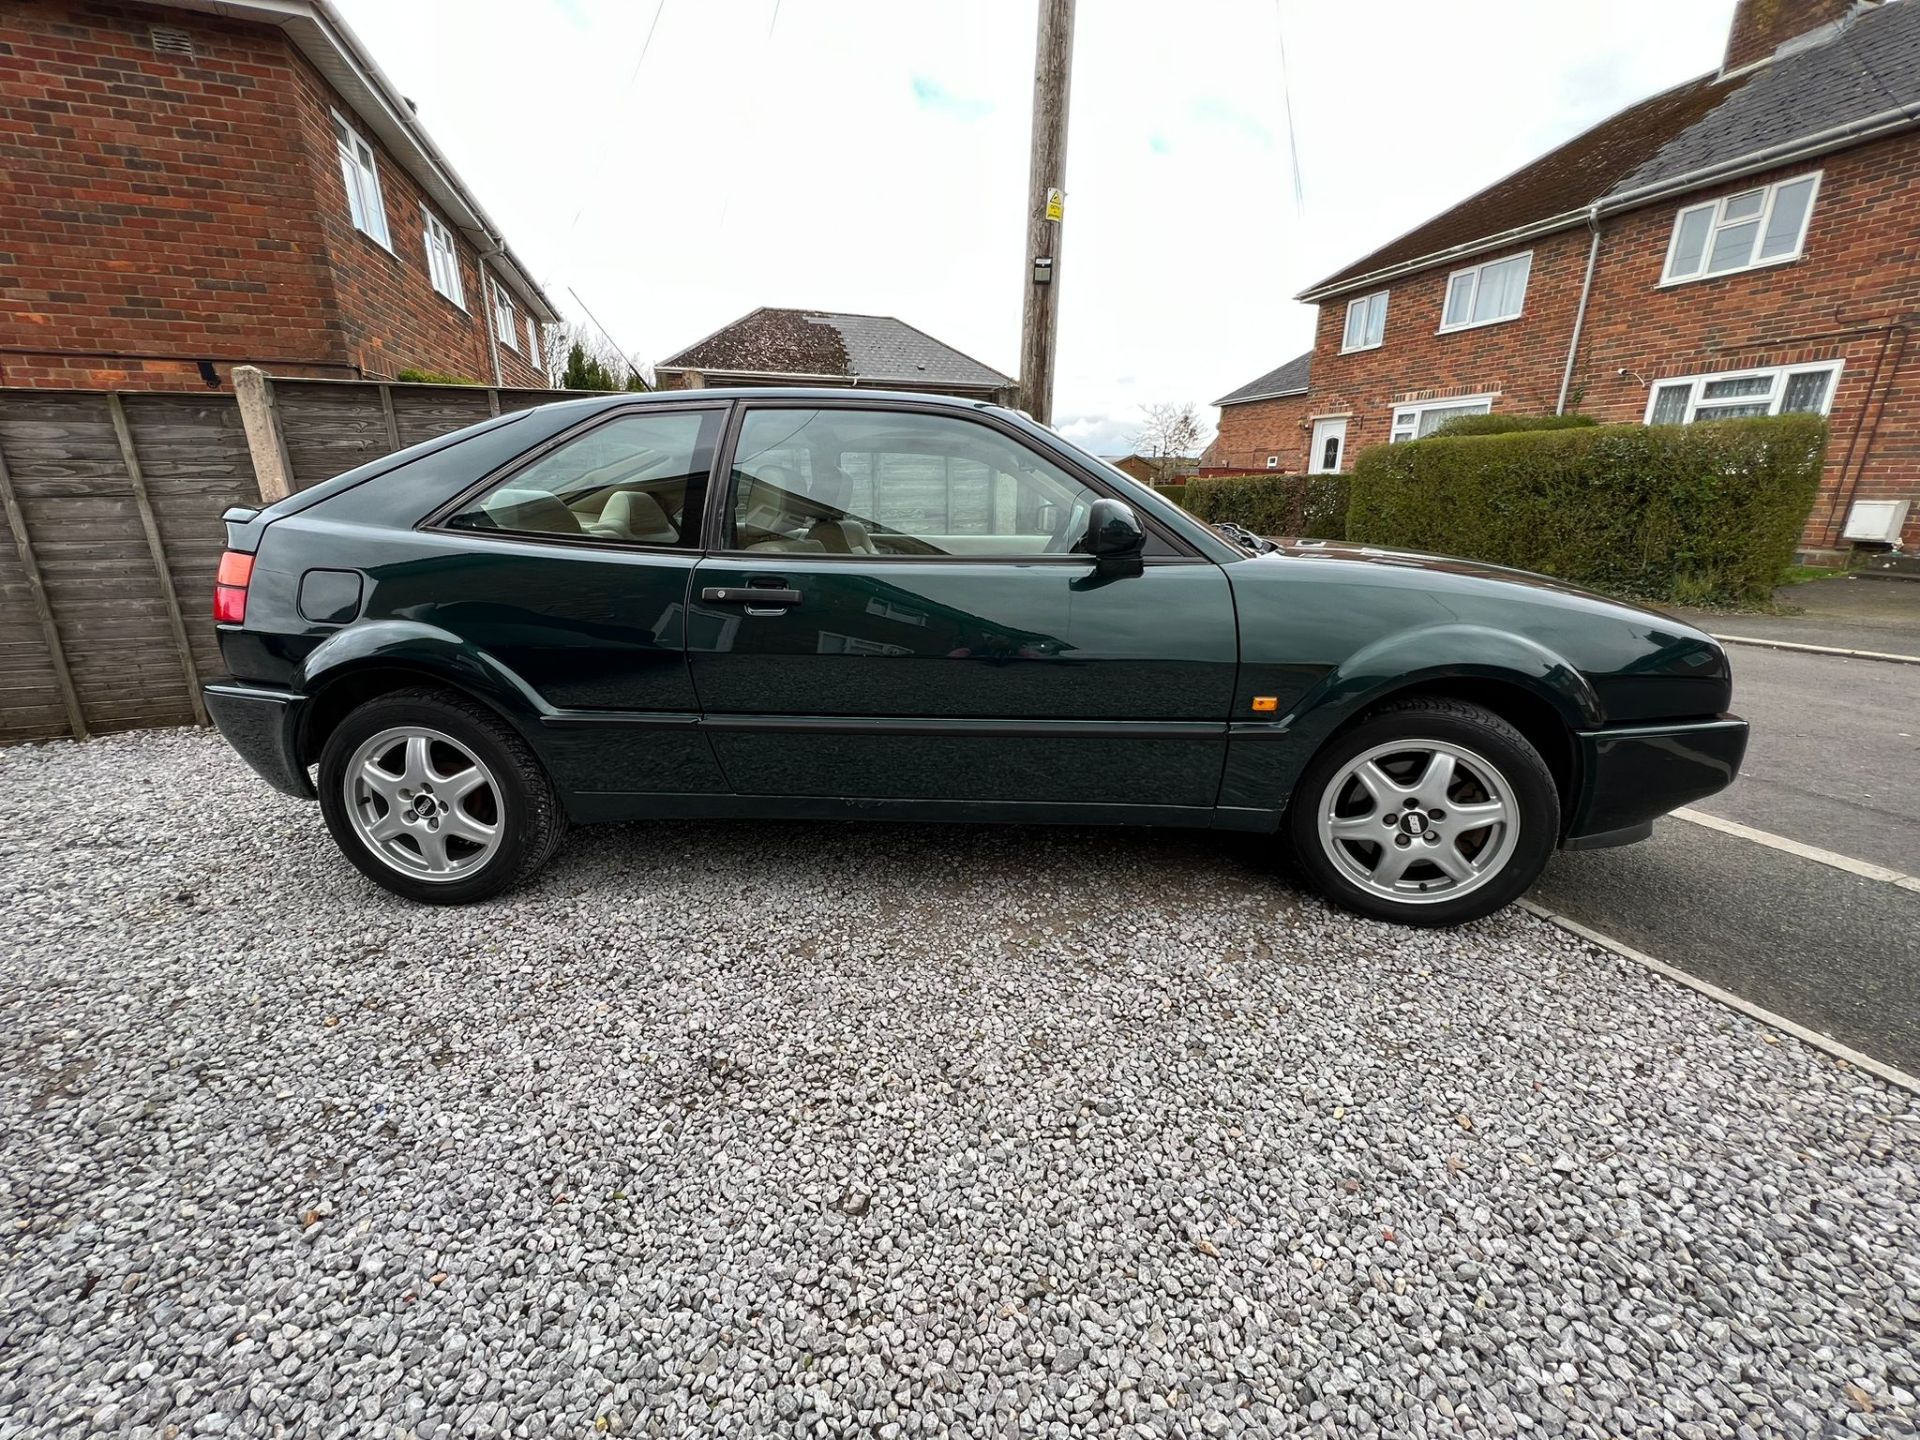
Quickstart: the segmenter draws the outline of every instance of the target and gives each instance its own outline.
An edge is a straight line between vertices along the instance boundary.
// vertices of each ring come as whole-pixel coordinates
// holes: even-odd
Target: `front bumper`
[[[1581,790],[1563,843],[1570,849],[1593,848],[1645,838],[1654,818],[1726,788],[1736,777],[1747,746],[1749,731],[1746,721],[1729,715],[1712,720],[1661,726],[1634,726],[1579,734]]]
[[[299,716],[305,699],[293,693],[228,681],[205,685],[203,693],[209,714],[224,737],[246,763],[276,789],[299,798],[313,799],[317,796],[305,766],[299,762],[297,741]]]

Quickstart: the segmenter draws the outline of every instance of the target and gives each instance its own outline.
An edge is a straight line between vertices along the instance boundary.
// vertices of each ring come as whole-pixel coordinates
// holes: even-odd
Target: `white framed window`
[[[452,230],[423,206],[422,211],[425,250],[433,289],[457,306],[465,307],[457,249]]]
[[[1676,215],[1661,284],[1672,284],[1792,261],[1801,254],[1821,175],[1815,172],[1681,209]]]
[[[1270,455],[1266,457],[1266,468],[1270,470],[1275,470],[1279,468],[1279,455]]]
[[[1383,291],[1350,301],[1347,309],[1341,349],[1344,353],[1380,347],[1383,342],[1389,292]]]
[[[1463,416],[1489,414],[1496,395],[1485,395],[1451,397],[1394,407],[1389,442],[1394,443],[1428,437],[1446,421]]]
[[[536,368],[540,365],[539,337],[537,323],[533,316],[529,315],[526,319],[526,337],[527,341],[526,354]]]
[[[1532,251],[1455,271],[1449,276],[1439,333],[1508,321],[1521,316],[1530,269]]]
[[[1828,414],[1845,362],[1836,360],[1813,364],[1700,375],[1655,381],[1652,385],[1645,417],[1646,424],[1689,424],[1708,420],[1745,418],[1792,413]]]
[[[347,193],[351,218],[356,228],[386,248],[391,250],[391,239],[373,149],[336,111],[331,113],[343,179]]]
[[[511,350],[518,350],[521,343],[518,336],[518,317],[517,310],[510,296],[496,280],[491,285],[493,297],[495,329],[499,343]]]

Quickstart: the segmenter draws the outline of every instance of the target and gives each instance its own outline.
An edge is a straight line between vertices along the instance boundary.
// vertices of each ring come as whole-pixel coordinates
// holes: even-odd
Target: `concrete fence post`
[[[293,490],[291,470],[268,377],[256,366],[236,366],[231,376],[261,499],[269,503],[288,497]]]

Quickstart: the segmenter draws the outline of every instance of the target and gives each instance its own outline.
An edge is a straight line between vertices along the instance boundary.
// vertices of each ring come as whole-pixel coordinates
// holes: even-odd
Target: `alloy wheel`
[[[470,748],[439,730],[410,726],[385,729],[363,742],[348,760],[342,779],[347,816],[356,835],[380,861],[399,872],[431,883],[464,879],[483,867],[499,849],[503,832],[502,792],[491,771]]]
[[[1321,847],[1342,875],[1365,890],[1403,904],[1432,904],[1456,899],[1492,881],[1513,857],[1519,838],[1520,817],[1516,794],[1501,770],[1474,751],[1449,742],[1411,739],[1386,742],[1357,755],[1338,771],[1322,792],[1317,819]]]

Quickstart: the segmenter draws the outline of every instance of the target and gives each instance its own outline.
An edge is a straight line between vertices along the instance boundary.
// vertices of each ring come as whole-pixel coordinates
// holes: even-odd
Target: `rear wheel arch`
[[[314,681],[301,715],[297,744],[301,765],[316,764],[328,739],[346,717],[365,704],[396,692],[429,689],[482,705],[518,731],[523,729],[509,709],[492,697],[453,680],[436,668],[397,660],[379,660],[327,672]]]

